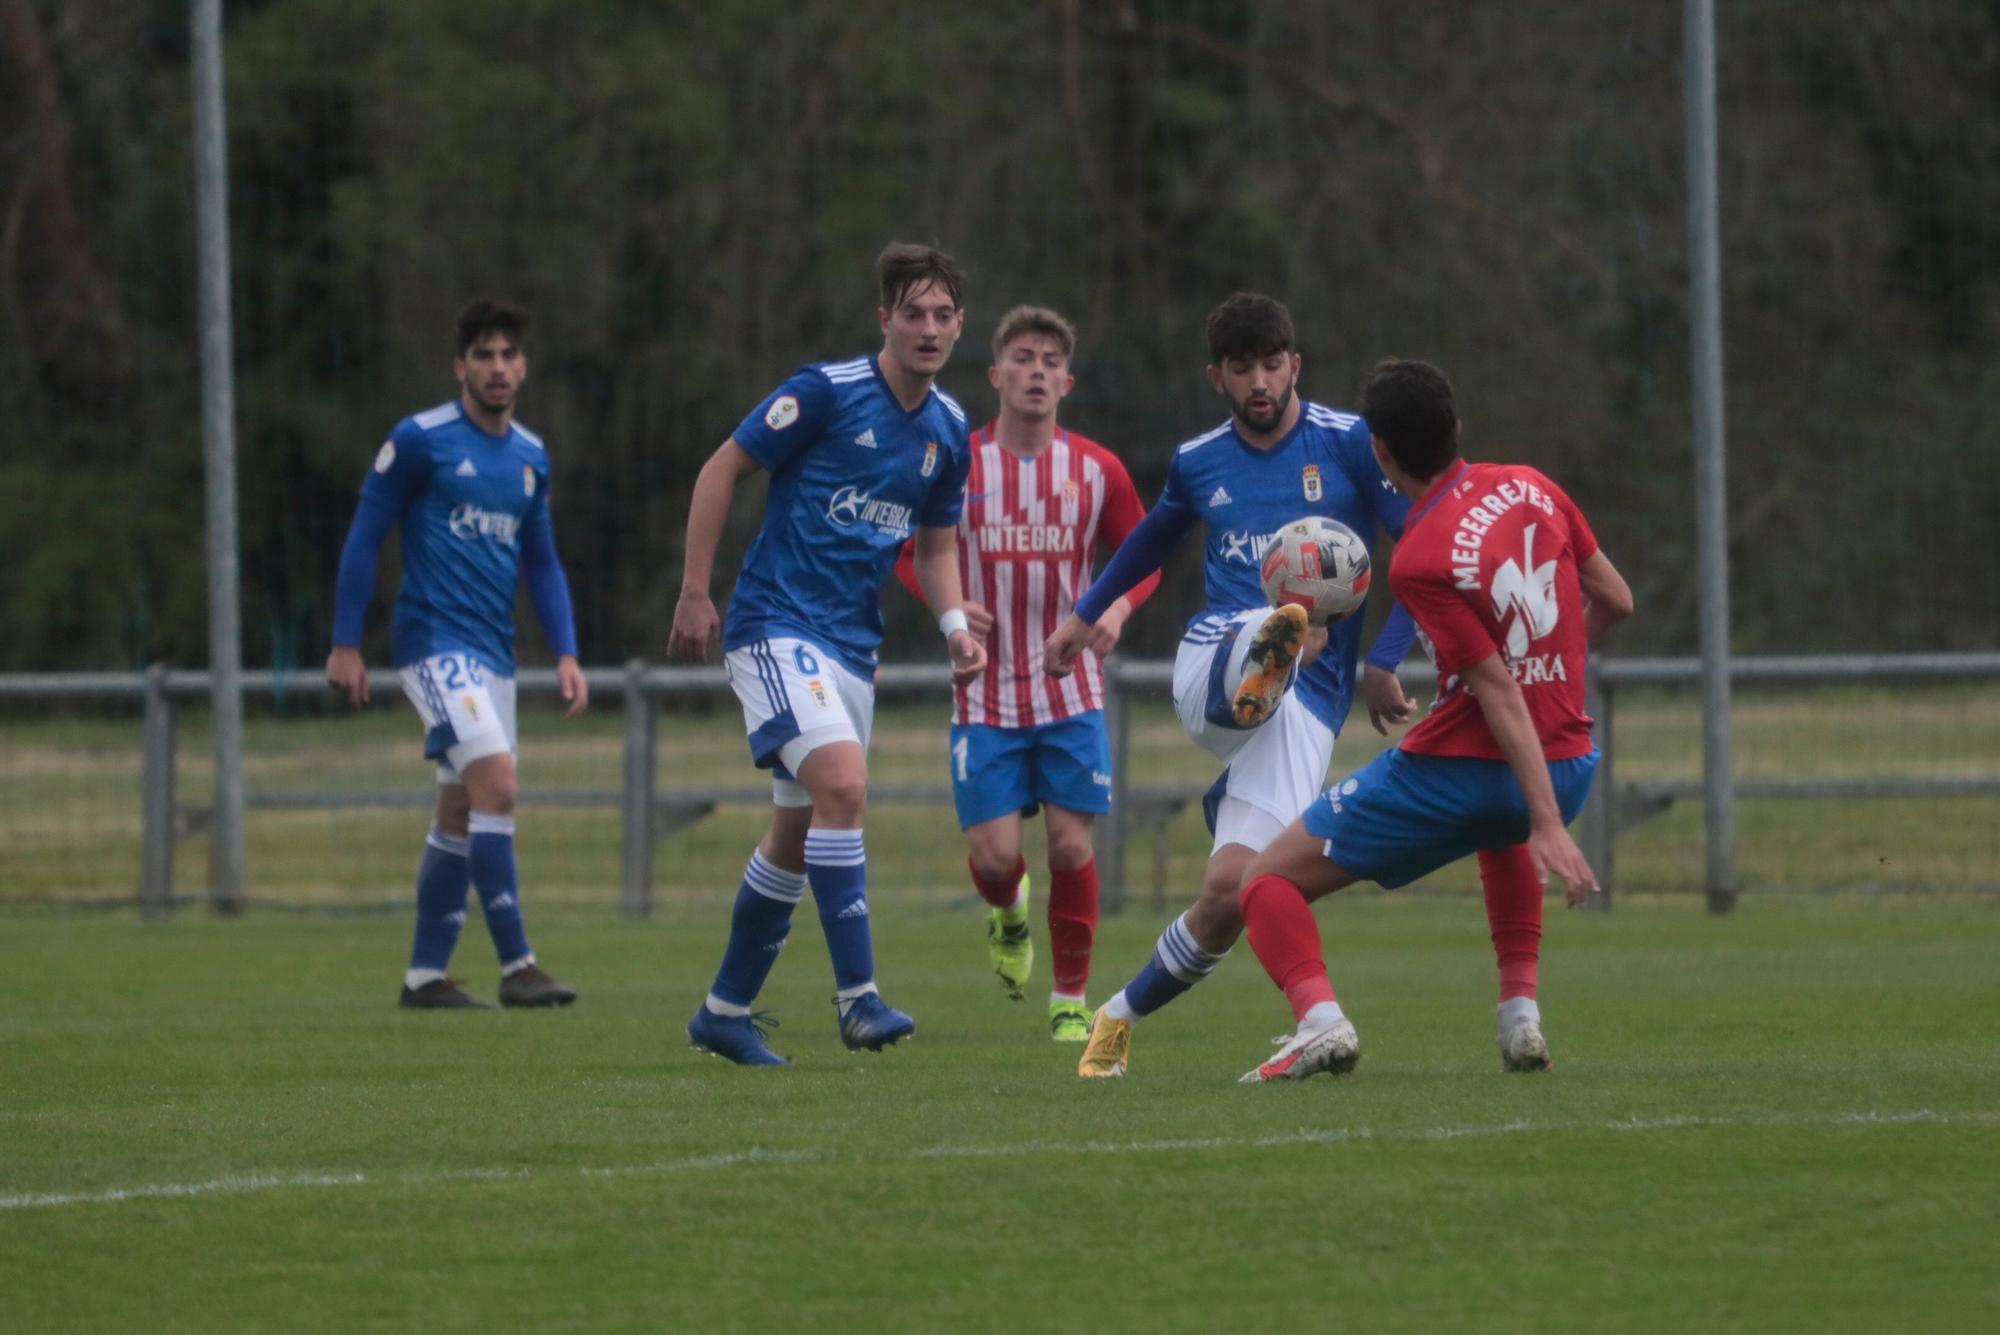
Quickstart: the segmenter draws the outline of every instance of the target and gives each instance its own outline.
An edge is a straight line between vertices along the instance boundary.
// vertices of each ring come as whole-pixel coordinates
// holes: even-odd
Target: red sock
[[[1090,971],[1092,949],[1099,905],[1099,882],[1094,860],[1070,870],[1050,869],[1051,885],[1048,907],[1048,920],[1052,949],[1053,991],[1066,996],[1083,996]]]
[[[1000,882],[986,882],[980,876],[977,866],[968,859],[968,866],[974,886],[981,899],[993,907],[1004,909],[1009,907],[1014,903],[1020,879],[1027,871],[1025,859],[1017,856],[1015,868]]]
[[[1515,997],[1536,998],[1544,892],[1525,844],[1492,850],[1480,850],[1478,858],[1488,918],[1499,971],[1501,1002]]]
[[[1322,956],[1321,936],[1313,912],[1297,886],[1283,877],[1267,874],[1250,882],[1241,892],[1240,903],[1252,949],[1275,984],[1285,993],[1298,1020],[1315,1004],[1336,999]]]

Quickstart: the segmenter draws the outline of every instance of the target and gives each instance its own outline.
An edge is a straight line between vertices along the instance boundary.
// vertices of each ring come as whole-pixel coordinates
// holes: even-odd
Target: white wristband
[[[941,631],[947,639],[956,632],[968,630],[969,626],[967,615],[962,608],[953,608],[940,615],[938,622]]]

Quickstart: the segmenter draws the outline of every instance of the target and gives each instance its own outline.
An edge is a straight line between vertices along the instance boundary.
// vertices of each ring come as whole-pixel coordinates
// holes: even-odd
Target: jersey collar
[[[924,397],[915,408],[904,409],[893,390],[888,384],[880,363],[880,352],[869,356],[869,364],[876,383],[883,394],[897,411],[903,414],[906,420],[912,420],[929,406],[937,392],[934,378]]]
[[[1442,498],[1445,492],[1463,478],[1469,470],[1469,462],[1461,458],[1456,469],[1432,485],[1411,509],[1404,522],[1405,533],[1424,514],[1436,505]]]

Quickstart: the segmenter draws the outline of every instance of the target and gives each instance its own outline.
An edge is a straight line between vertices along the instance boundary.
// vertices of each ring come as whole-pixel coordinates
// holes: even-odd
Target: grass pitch
[[[805,912],[767,994],[790,1070],[746,1071],[685,1049],[680,1028],[707,986],[727,919],[707,902],[634,923],[572,905],[538,910],[529,884],[530,925],[546,965],[585,994],[567,1013],[410,1014],[392,1006],[409,928],[402,916],[328,919],[45,913],[8,916],[9,999],[0,1013],[0,1268],[7,1330],[1101,1330],[1991,1330],[2000,1311],[1999,905],[1986,897],[1748,898],[1733,917],[1710,919],[1691,900],[1626,897],[1611,916],[1550,912],[1542,995],[1557,1071],[1546,1077],[1501,1076],[1493,1040],[1492,961],[1476,899],[1345,894],[1321,908],[1338,989],[1362,1031],[1364,1058],[1355,1076],[1264,1088],[1235,1084],[1289,1017],[1245,948],[1192,995],[1141,1024],[1128,1079],[1088,1084],[1073,1077],[1076,1050],[1048,1042],[1040,1004],[1008,1004],[986,973],[979,918],[968,905],[884,897],[874,918],[885,993],[920,1019],[916,1041],[880,1055],[849,1055],[837,1044],[818,924]],[[1103,925],[1093,1001],[1131,975],[1162,923],[1137,911]],[[458,970],[490,997],[496,979],[475,913]]]

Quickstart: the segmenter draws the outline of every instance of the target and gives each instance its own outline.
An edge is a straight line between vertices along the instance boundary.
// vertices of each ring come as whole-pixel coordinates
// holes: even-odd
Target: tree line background
[[[664,654],[689,489],[699,464],[759,397],[800,362],[874,350],[872,256],[889,238],[936,241],[969,265],[968,333],[943,381],[977,416],[991,411],[985,346],[996,316],[1024,299],[1061,307],[1082,330],[1068,423],[1121,449],[1150,502],[1175,444],[1222,417],[1202,378],[1204,313],[1238,286],[1280,295],[1298,318],[1309,396],[1343,406],[1367,365],[1385,353],[1432,358],[1455,378],[1473,457],[1521,457],[1551,472],[1581,501],[1641,600],[1622,651],[1689,652],[1695,640],[1679,5],[1056,0],[1021,5],[523,0],[498,8],[419,0],[244,0],[226,6],[245,661],[311,668],[327,650],[334,567],[361,476],[397,418],[452,396],[450,315],[472,295],[509,295],[532,309],[531,374],[520,414],[551,442],[558,540],[572,576],[586,662]],[[1733,634],[1741,652],[1992,647],[2000,643],[2000,392],[1993,288],[2000,275],[2000,8],[1986,0],[1751,0],[1719,7]],[[98,668],[207,659],[185,5],[164,0],[0,0],[0,669]],[[1163,652],[1201,597],[1193,543],[1129,642]],[[892,590],[890,657],[935,654],[935,631]],[[723,586],[757,518],[745,495],[723,546]]]

